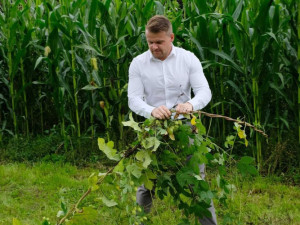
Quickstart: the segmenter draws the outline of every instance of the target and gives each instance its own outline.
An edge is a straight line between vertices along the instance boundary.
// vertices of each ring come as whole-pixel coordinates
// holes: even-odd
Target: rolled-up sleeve
[[[208,84],[207,80],[204,75],[202,66],[199,60],[195,55],[191,53],[190,60],[189,70],[190,82],[194,95],[194,96],[191,100],[187,101],[193,105],[193,110],[199,110],[205,107],[210,101],[212,97],[212,94]]]
[[[137,114],[142,116],[146,118],[150,117],[152,112],[155,107],[148,105],[144,100],[144,87],[143,83],[141,79],[141,74],[139,70],[139,63],[137,59],[134,59],[130,65],[129,70],[128,94],[128,104],[130,109]]]

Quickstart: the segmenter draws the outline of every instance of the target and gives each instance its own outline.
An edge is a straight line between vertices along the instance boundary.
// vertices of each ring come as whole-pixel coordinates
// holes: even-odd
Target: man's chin
[[[159,52],[154,53],[156,52],[152,53],[154,57],[160,59],[162,56],[163,55]]]

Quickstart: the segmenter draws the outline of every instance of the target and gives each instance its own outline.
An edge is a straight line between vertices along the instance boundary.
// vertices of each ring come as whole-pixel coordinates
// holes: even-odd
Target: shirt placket
[[[167,106],[167,100],[168,98],[167,93],[168,95],[167,88],[167,81],[165,67],[165,61],[161,61],[161,66],[164,82],[164,93],[165,97],[164,101],[166,102],[163,104]]]
[[[169,87],[170,87],[170,83],[171,81],[169,75],[169,71],[167,71],[167,58],[166,60],[162,62],[162,66],[164,78],[164,82],[165,96],[165,104],[167,108],[171,108],[172,107],[171,104],[172,106],[171,99],[172,101],[171,91]]]

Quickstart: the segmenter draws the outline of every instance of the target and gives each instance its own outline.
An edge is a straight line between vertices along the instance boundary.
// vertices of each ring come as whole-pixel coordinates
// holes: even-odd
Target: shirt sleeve
[[[191,100],[187,101],[193,105],[193,110],[199,110],[203,108],[210,102],[212,95],[207,80],[204,75],[202,66],[198,58],[192,53],[191,52],[190,66],[189,68],[190,82],[194,95],[194,96]]]
[[[146,118],[150,117],[152,112],[155,107],[148,105],[144,100],[144,87],[143,83],[141,79],[141,75],[139,69],[138,60],[135,58],[130,65],[129,70],[128,94],[128,104],[130,109],[137,114],[142,116]]]

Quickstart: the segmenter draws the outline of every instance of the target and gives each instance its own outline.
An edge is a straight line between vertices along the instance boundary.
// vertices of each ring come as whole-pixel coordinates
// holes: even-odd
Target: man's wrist
[[[191,106],[191,110],[193,110],[193,108],[194,108],[192,103],[188,102],[185,103],[187,103]]]

